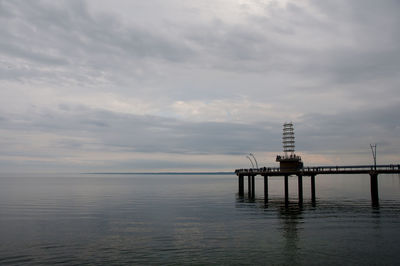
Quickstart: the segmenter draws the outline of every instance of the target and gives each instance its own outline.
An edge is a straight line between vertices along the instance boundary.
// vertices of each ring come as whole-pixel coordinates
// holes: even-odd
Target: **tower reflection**
[[[302,229],[301,225],[303,221],[303,217],[302,215],[303,209],[301,205],[295,204],[288,204],[290,205],[281,206],[278,210],[278,214],[279,220],[281,224],[281,231],[284,239],[285,239],[283,251],[286,262],[285,264],[290,265],[294,265],[299,264],[300,257],[299,252],[300,249],[299,244],[299,234]]]
[[[237,208],[249,208],[253,209],[258,207],[260,209],[268,210],[268,215],[275,214],[277,215],[279,223],[276,229],[281,233],[283,241],[281,250],[282,252],[281,257],[284,258],[284,265],[297,265],[301,259],[301,248],[299,235],[303,229],[302,225],[304,221],[303,215],[304,209],[304,204],[300,204],[296,202],[285,204],[281,199],[271,200],[265,203],[264,198],[254,198],[237,195]],[[313,209],[313,204],[305,206]],[[261,215],[267,212],[260,212]],[[253,203],[255,204],[248,204]]]

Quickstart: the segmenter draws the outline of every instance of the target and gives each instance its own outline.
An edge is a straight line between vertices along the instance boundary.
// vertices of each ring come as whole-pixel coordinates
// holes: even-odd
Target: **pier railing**
[[[306,166],[300,169],[296,170],[282,170],[278,167],[263,167],[259,168],[237,169],[235,171],[236,174],[242,174],[246,175],[250,174],[261,175],[267,174],[276,175],[283,175],[287,173],[299,174],[304,173],[305,175],[318,174],[331,174],[354,173],[368,173],[372,171],[375,171],[379,173],[398,173],[400,170],[400,164],[391,164],[387,165],[360,165],[338,166]]]

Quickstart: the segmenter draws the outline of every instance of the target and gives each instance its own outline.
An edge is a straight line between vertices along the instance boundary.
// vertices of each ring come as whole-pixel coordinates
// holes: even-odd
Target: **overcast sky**
[[[294,121],[297,153],[302,156],[306,165],[368,164],[372,162],[370,143],[378,144],[378,163],[400,163],[400,1],[334,0],[330,1],[216,0],[186,1],[182,0],[44,1],[0,0],[0,160],[0,172],[31,171],[183,171],[231,170],[250,166],[245,156],[249,152],[255,153],[260,165],[275,166],[274,158],[281,150],[282,123]]]

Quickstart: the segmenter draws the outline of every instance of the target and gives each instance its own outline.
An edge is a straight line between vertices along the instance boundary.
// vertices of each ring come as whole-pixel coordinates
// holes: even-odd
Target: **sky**
[[[350,0],[303,1],[261,0],[212,0],[190,1],[179,0],[113,1],[87,0],[44,1],[0,0],[0,153],[0,172],[29,172],[52,171],[70,172],[183,171],[232,171],[237,168],[249,167],[247,153],[254,153],[260,166],[277,166],[275,155],[282,153],[281,136],[283,123],[293,121],[295,129],[297,154],[302,156],[305,165],[372,164],[371,144],[377,144],[377,160],[379,164],[400,163],[400,1]]]

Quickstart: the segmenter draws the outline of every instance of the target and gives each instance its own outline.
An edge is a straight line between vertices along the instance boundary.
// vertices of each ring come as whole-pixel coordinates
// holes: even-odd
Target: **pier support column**
[[[244,194],[244,177],[243,175],[239,175],[238,178],[239,192],[239,196],[243,196]]]
[[[255,196],[255,177],[253,174],[252,179],[252,183],[251,181],[252,185],[252,192],[251,197],[254,198]]]
[[[250,199],[252,192],[251,191],[252,187],[251,183],[252,179],[251,181],[251,177],[249,174],[248,179],[248,195]]]
[[[302,175],[298,175],[298,195],[299,199],[298,200],[300,205],[304,204],[303,203],[303,177]]]
[[[289,200],[289,195],[288,180],[288,175],[285,175],[284,178],[284,184],[285,200],[285,204],[288,204]]]
[[[268,176],[266,175],[264,175],[264,200],[266,204],[268,201]]]
[[[311,198],[313,203],[315,203],[316,199],[315,188],[315,175],[311,175]]]
[[[371,197],[372,203],[373,205],[377,205],[379,204],[378,187],[378,174],[375,172],[371,173],[370,172],[370,177],[371,193]]]

